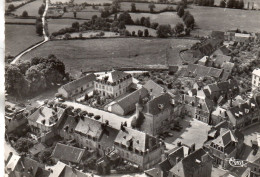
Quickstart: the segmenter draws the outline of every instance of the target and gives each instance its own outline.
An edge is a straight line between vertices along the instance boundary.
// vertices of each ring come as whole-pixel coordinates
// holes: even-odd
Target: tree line
[[[20,63],[12,65],[6,65],[5,70],[5,88],[8,94],[14,95],[19,97],[28,96],[39,92],[44,90],[49,87],[62,82],[64,78],[69,77],[65,73],[65,66],[63,62],[58,59],[53,55],[49,55],[48,58],[40,58],[36,57],[29,61],[20,62]]]

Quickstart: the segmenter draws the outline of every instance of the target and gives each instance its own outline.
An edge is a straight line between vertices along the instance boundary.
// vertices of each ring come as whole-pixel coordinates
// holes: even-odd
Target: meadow
[[[183,22],[181,18],[179,18],[179,16],[174,12],[165,12],[157,14],[145,13],[130,13],[131,16],[134,21],[138,18],[140,19],[142,17],[150,17],[150,21],[152,22],[156,22],[162,25],[165,24],[169,24],[173,27],[174,26],[179,22]]]
[[[77,4],[87,3],[90,4],[101,4],[108,3],[112,3],[112,0],[74,0],[74,2],[72,3]],[[63,3],[70,2],[70,0],[50,0],[53,4],[61,2]]]
[[[39,42],[43,40],[43,37],[38,36],[35,31],[35,26],[33,25],[5,25],[5,55],[10,55],[15,56],[17,55],[24,50],[34,44]]]
[[[79,11],[81,12],[77,12],[76,16],[77,18],[86,19],[91,19],[93,15],[97,15],[99,18],[101,14],[99,11]],[[62,17],[65,18],[74,18],[74,13],[72,12],[67,12],[65,13],[64,13]]]
[[[137,10],[144,11],[150,11],[149,7],[149,3],[135,3],[136,7]],[[157,12],[155,11],[160,11],[166,8],[167,7],[173,7],[171,8],[176,9],[176,5],[162,4],[155,4],[155,6],[154,11]],[[131,4],[133,3],[129,2],[121,2],[121,9],[119,10],[126,11],[131,11]]]
[[[23,12],[23,11],[27,11],[29,16],[40,16],[38,15],[38,11],[39,7],[43,4],[43,1],[41,0],[38,0],[31,2],[19,8],[12,12],[13,13],[16,15],[21,16]]]
[[[194,17],[197,25],[200,29],[205,30],[215,30],[226,31],[232,29],[237,29],[237,28],[251,32],[260,32],[260,12],[258,11],[245,10],[222,8],[210,7],[206,7],[192,6],[188,9]]]
[[[135,38],[111,38],[109,39],[70,40],[66,41],[50,41],[21,57],[20,60],[29,60],[34,57],[45,57],[51,54],[55,55],[65,63],[66,70],[76,76],[80,73],[81,70],[86,71],[100,70],[111,69],[114,67],[125,66],[140,66],[151,65],[166,64],[166,58],[168,58],[170,64],[181,64],[182,62],[178,55],[178,53],[181,49],[188,48],[193,44],[199,41],[194,40],[178,39],[165,39],[149,38],[145,39]]]

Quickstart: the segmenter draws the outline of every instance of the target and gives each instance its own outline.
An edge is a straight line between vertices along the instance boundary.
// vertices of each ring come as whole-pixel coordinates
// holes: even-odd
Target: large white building
[[[256,69],[252,72],[252,91],[260,91],[260,68],[258,68]]]
[[[117,97],[121,95],[122,95],[128,91],[133,81],[132,79],[132,75],[121,71],[113,71],[109,73],[98,77],[94,83],[94,90],[101,94],[103,96],[110,96]]]

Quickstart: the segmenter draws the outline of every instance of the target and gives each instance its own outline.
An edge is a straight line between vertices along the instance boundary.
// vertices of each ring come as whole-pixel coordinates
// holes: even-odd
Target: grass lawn
[[[34,57],[38,56],[42,56],[44,57],[50,54],[56,55],[59,59],[63,60],[66,66],[66,70],[71,73],[75,75],[79,73],[81,69],[84,71],[98,70],[111,69],[114,67],[123,66],[138,66],[147,65],[166,64],[166,51],[168,51],[169,61],[170,64],[181,64],[181,61],[178,55],[178,51],[184,48],[186,48],[198,41],[194,40],[174,39],[156,39],[124,38],[112,38],[110,39],[101,39],[79,40],[57,41],[51,41],[44,44],[38,48],[28,53],[21,58],[21,60],[29,60]]]
[[[33,25],[5,25],[5,54],[15,56],[27,48],[36,43],[43,40],[43,37],[38,36],[35,31],[35,26]]]
[[[148,8],[149,4],[150,3],[135,3],[136,7],[137,10],[144,11],[150,11],[149,6]],[[154,12],[155,11],[160,11],[164,9],[169,6],[169,7],[173,7],[174,10],[176,7],[176,5],[164,4],[155,4]],[[133,3],[129,2],[121,2],[121,10],[126,11],[131,11],[131,4]]]
[[[142,13],[130,13],[131,16],[134,21],[138,18],[140,19],[142,17],[150,17],[150,21],[152,22],[156,22],[162,25],[163,24],[169,24],[173,27],[179,22],[183,22],[181,18],[179,18],[179,16],[174,12],[165,12],[158,14]]]
[[[189,10],[194,17],[197,25],[203,30],[216,30],[225,31],[231,29],[237,29],[237,28],[251,32],[260,32],[260,12],[258,11],[254,11],[234,9],[228,9],[211,7],[207,7],[191,6]]]
[[[16,15],[21,16],[23,12],[23,11],[27,11],[29,16],[40,16],[38,15],[38,11],[39,7],[43,4],[43,1],[41,0],[38,0],[34,1],[23,6],[17,9],[13,12]]]
[[[67,28],[72,26],[72,23],[77,21],[81,24],[85,22],[87,20],[83,20],[69,19],[50,19],[46,20],[48,21],[48,29],[50,34],[54,32],[56,32],[63,28]]]
[[[108,3],[112,3],[112,0],[74,0],[74,4],[80,4],[84,3],[93,4],[99,4]],[[71,1],[69,0],[50,0],[52,4],[53,3],[57,3],[60,2],[64,3],[68,2],[67,3]]]
[[[128,25],[126,25],[126,30],[128,30],[131,34],[133,30],[134,31],[135,31],[136,36],[138,34],[138,30],[140,30],[144,32],[145,29],[148,29],[149,33],[149,35],[154,36],[156,36],[156,30],[152,29],[153,28],[149,28],[142,26]]]
[[[9,2],[5,2],[5,9],[7,10],[9,5],[12,4],[16,7],[22,4],[23,3],[25,3],[30,0],[19,0],[17,1]]]
[[[11,16],[5,16],[5,23],[30,23],[35,24],[36,20],[37,19],[23,19],[15,18]]]

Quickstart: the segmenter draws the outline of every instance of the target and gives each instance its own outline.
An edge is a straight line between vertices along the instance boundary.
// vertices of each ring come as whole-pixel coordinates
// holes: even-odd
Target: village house
[[[226,41],[234,41],[235,39],[235,32],[233,31],[226,31],[224,35],[225,42]]]
[[[168,177],[191,177],[189,176],[198,177],[207,177],[211,176],[212,168],[212,160],[210,156],[206,153],[206,151],[201,148],[191,153],[187,156],[180,160],[177,157],[177,164],[174,165],[169,171]]]
[[[56,128],[60,123],[62,119],[65,115],[65,111],[64,109],[59,107],[57,108],[48,107],[45,105],[43,105],[31,115],[26,119],[28,119],[28,123],[32,131],[33,132],[37,134],[48,133],[46,132],[56,131]]]
[[[26,112],[25,114],[24,109],[17,110],[13,110],[9,108],[6,108],[5,111],[5,129],[6,133],[10,133],[14,131],[16,131],[17,128],[21,126],[26,124],[28,122],[26,118]]]
[[[60,161],[64,163],[69,165],[74,164],[83,164],[83,160],[85,159],[87,154],[85,150],[86,149],[83,149],[67,145],[59,143],[57,143],[53,151],[51,156],[55,159],[56,162]]]
[[[50,174],[51,173],[47,170],[45,170],[45,166],[41,164],[34,160],[27,157],[16,155],[11,152],[10,152],[8,157],[5,162],[5,174],[6,174],[11,177],[19,177],[23,176],[34,177],[48,177]]]
[[[74,135],[75,129],[78,123],[78,121],[79,117],[78,119],[75,115],[69,115],[65,116],[57,128],[57,134],[61,137],[66,140],[72,140],[74,139]]]
[[[84,76],[78,79],[68,83],[62,86],[58,89],[58,93],[62,94],[64,98],[70,98],[81,97],[85,95],[87,93],[93,90],[94,86],[94,82],[96,78],[95,74],[91,74]]]
[[[123,116],[135,111],[135,105],[138,101],[140,97],[143,99],[149,95],[149,92],[143,87],[133,92],[128,95],[117,101],[113,104],[108,107],[108,111],[112,112],[116,114],[121,115]]]
[[[144,121],[139,130],[144,131],[144,132],[154,136],[164,132],[165,131],[170,128],[174,121],[173,112],[173,103],[171,97],[168,93],[165,93],[148,101],[144,100],[140,100],[136,105],[136,115],[137,119],[140,116],[144,116]]]
[[[216,125],[223,121],[228,120],[228,116],[226,110],[226,109],[219,106],[217,106],[215,110],[212,112],[211,117],[211,121],[212,125]]]
[[[164,92],[165,94],[165,89],[161,86],[153,81],[154,80],[150,80],[146,82],[143,86],[143,88],[144,88],[149,91],[150,96],[155,97],[157,97],[163,94]]]
[[[220,165],[225,168],[229,168],[228,158],[232,157],[236,158],[239,153],[241,152],[243,144],[244,138],[243,134],[237,130],[232,131],[226,128],[221,128],[214,134],[216,134],[215,138],[211,139],[207,139],[209,140],[204,143],[204,148],[208,153],[209,151],[210,156],[213,157],[213,161],[216,165]]]
[[[94,81],[94,90],[104,97],[107,96],[111,96],[115,98],[128,92],[131,87],[130,87],[133,82],[132,77],[132,75],[121,71],[115,71],[115,70],[111,72],[101,76],[97,77],[96,81]]]
[[[121,157],[122,158],[136,165],[140,168],[145,170],[146,169],[152,168],[154,165],[158,164],[161,160],[161,156],[164,152],[164,146],[160,143],[158,139],[143,132],[122,126],[121,125],[121,129],[118,134],[114,142],[114,146],[115,148],[118,152]]]
[[[260,89],[259,90],[260,86],[260,68],[256,68],[258,69],[254,69],[254,71],[252,73],[252,92],[257,91],[259,91]]]
[[[260,111],[259,106],[257,101],[259,98],[259,96],[254,97],[256,98],[252,98],[247,101],[248,102],[238,104],[237,106],[234,106],[227,110],[227,113],[226,111],[229,120],[232,124],[234,128],[240,128],[245,127],[254,123],[256,123],[260,121]]]
[[[235,32],[235,36],[234,41],[243,43],[247,43],[251,41],[252,39],[251,35],[250,34],[236,33]]]
[[[259,158],[253,162],[249,162],[247,165],[247,169],[243,174],[242,176],[245,177],[256,177],[260,176],[260,158]]]
[[[193,88],[197,90],[198,91],[202,89],[203,89],[204,85],[205,84],[201,81],[198,81],[194,83]]]

